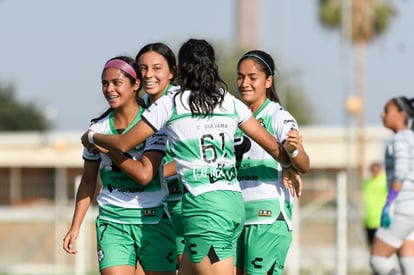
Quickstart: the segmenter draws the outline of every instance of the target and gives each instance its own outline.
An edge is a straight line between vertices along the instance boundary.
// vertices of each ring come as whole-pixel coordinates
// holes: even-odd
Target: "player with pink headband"
[[[126,62],[120,59],[112,59],[106,63],[104,69],[104,70],[111,67],[120,69],[126,73],[127,73],[135,79],[138,79],[137,74],[132,66]]]
[[[63,241],[63,249],[70,254],[78,253],[74,245],[87,210],[95,196],[99,173],[102,186],[96,198],[99,206],[99,213],[96,219],[97,251],[100,272],[104,275],[118,274],[135,275],[139,274],[174,275],[176,268],[176,245],[174,235],[174,227],[165,209],[165,199],[168,194],[168,188],[164,178],[162,161],[166,144],[166,133],[159,131],[127,152],[123,154],[118,151],[109,151],[97,146],[91,150],[83,149],[84,168],[80,185],[77,192],[75,209],[71,226]],[[97,118],[92,120],[89,129],[104,134],[122,134],[127,132],[139,121],[144,110],[144,102],[138,95],[142,80],[142,76],[137,63],[130,57],[119,56],[111,59],[105,63],[101,78],[103,94],[110,107],[104,114]]]

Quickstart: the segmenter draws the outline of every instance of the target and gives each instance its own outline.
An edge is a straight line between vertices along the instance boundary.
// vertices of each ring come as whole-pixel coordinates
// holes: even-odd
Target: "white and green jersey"
[[[198,116],[192,116],[188,102],[190,91],[185,91],[181,93],[170,92],[153,103],[142,115],[153,128],[157,130],[165,126],[168,134],[168,141],[176,162],[177,172],[180,181],[191,194],[196,195],[215,190],[227,190],[240,191],[235,164],[234,147],[234,137],[236,129],[251,116],[251,112],[245,104],[227,92],[221,105],[216,108],[211,116],[206,117]]]
[[[290,229],[291,229],[292,200],[289,191],[285,189],[281,180],[281,168],[278,162],[259,145],[241,132],[241,131],[237,131],[236,148],[238,176],[245,204],[246,214],[246,220],[245,224],[272,224],[278,217],[281,212]],[[255,112],[254,116],[259,123],[282,143],[284,142],[288,131],[292,129],[298,129],[296,121],[280,104],[270,101],[268,98],[259,109]]]
[[[84,160],[100,161],[100,176],[102,183],[102,189],[97,197],[97,201],[99,206],[99,218],[109,220],[118,223],[131,224],[154,223],[158,223],[164,213],[164,203],[165,199],[168,194],[168,189],[165,181],[163,177],[163,165],[160,165],[157,173],[149,185],[143,186],[126,174],[122,172],[120,168],[114,164],[108,156],[99,152],[90,152],[84,147],[83,156]],[[145,151],[164,151],[167,137],[165,132],[157,132],[143,143],[138,145],[133,149],[123,155],[135,160],[139,160]],[[109,115],[99,120],[90,126],[90,130],[104,134],[119,134],[114,125],[113,111]],[[140,120],[144,108],[140,108],[140,110],[132,123],[122,133],[126,132]]]
[[[182,196],[182,188],[180,185],[177,175],[173,175],[164,179],[166,180],[168,187],[169,191],[169,195],[167,196],[166,201],[177,201],[181,200]],[[163,159],[164,164],[166,164],[174,160],[170,146],[168,142],[167,143],[165,153],[165,155]],[[169,85],[164,93],[165,96],[169,91],[174,93],[181,87],[177,86]],[[150,100],[148,94],[145,93],[143,96],[144,103],[148,106],[150,106]]]

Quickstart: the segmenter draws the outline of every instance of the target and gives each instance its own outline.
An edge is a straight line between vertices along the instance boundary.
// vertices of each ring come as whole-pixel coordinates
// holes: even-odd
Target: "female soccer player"
[[[259,145],[240,131],[236,140],[236,149],[238,176],[245,203],[246,217],[245,226],[238,243],[237,273],[253,275],[276,274],[283,274],[285,260],[292,238],[292,196],[301,196],[301,193],[293,194],[284,189],[280,173],[281,165]],[[284,144],[294,166],[299,171],[303,173],[309,170],[309,158],[302,145],[302,138],[296,121],[293,116],[280,105],[274,82],[275,65],[271,56],[262,50],[254,50],[246,53],[240,58],[237,67],[237,87],[242,100],[247,104],[257,121],[278,140]]]
[[[381,221],[381,226],[376,232],[371,251],[370,263],[372,268],[377,274],[414,274],[414,165],[414,127],[413,123],[414,115],[414,98],[410,99],[403,97],[394,97],[387,102],[381,115],[384,126],[394,132],[393,138],[387,146],[385,152],[385,166],[388,190],[388,194],[386,202],[382,212]],[[392,256],[397,253],[402,273],[394,266],[394,262]]]
[[[146,105],[149,106],[162,96],[179,87],[175,85],[175,76],[177,67],[174,53],[166,44],[159,42],[155,43],[150,43],[141,48],[135,59],[138,64],[143,77],[143,82],[142,89],[146,92],[143,96]],[[181,198],[182,198],[182,189],[179,184],[178,178],[176,174],[176,169],[171,149],[168,143],[167,144],[164,160],[164,170],[169,191],[169,195],[166,199],[169,213],[173,222],[175,229],[175,234],[177,250],[177,265],[180,265],[185,243],[183,233]]]
[[[84,163],[84,170],[76,198],[76,205],[71,227],[64,239],[64,250],[72,254],[77,252],[74,246],[82,222],[95,194],[98,173],[102,184],[102,188],[97,197],[99,208],[99,214],[96,219],[97,249],[100,273],[104,275],[121,274],[141,274],[136,264],[138,260],[146,274],[174,275],[176,267],[176,250],[174,236],[174,228],[165,211],[164,205],[168,190],[162,175],[163,169],[161,162],[164,155],[166,140],[166,133],[156,133],[147,139],[140,142],[121,155],[119,151],[107,150],[97,151],[96,148],[85,148],[83,153]],[[90,129],[103,134],[125,134],[141,119],[141,115],[144,110],[142,101],[137,94],[141,84],[141,74],[136,63],[132,58],[120,56],[109,60],[105,65],[102,74],[102,91],[111,108],[98,118],[94,119]]]
[[[177,173],[184,188],[182,203],[185,244],[182,265],[179,272],[183,274],[209,274],[213,275],[224,274],[233,275],[233,258],[235,254],[236,242],[242,230],[245,216],[242,197],[235,166],[234,147],[235,130],[239,127],[254,140],[261,145],[275,158],[283,164],[288,165],[289,159],[278,140],[268,133],[252,116],[246,105],[227,92],[227,86],[220,78],[215,60],[214,48],[207,41],[200,39],[190,39],[181,46],[178,56],[178,74],[177,81],[180,86],[180,91],[169,93],[153,103],[143,115],[143,119],[123,135],[106,135],[88,131],[82,137],[82,143],[89,148],[95,146],[125,151],[130,149],[164,126],[166,127],[171,148],[177,168]],[[284,170],[285,182],[288,188],[295,188],[299,182],[293,169]]]

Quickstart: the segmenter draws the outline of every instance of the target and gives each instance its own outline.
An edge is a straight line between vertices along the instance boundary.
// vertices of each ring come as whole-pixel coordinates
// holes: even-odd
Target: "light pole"
[[[348,185],[351,173],[350,174],[351,166],[351,154],[350,156],[352,141],[352,122],[349,111],[349,106],[354,107],[353,103],[349,101],[349,94],[351,90],[349,86],[351,78],[349,40],[350,35],[351,37],[351,25],[352,7],[351,0],[341,0],[342,9],[341,10],[341,29],[342,35],[343,67],[343,81],[342,85],[344,97],[346,114],[346,121],[349,127],[348,138],[348,158],[346,170],[346,173],[341,173],[337,179],[337,218],[336,227],[337,231],[336,242],[336,275],[347,275],[347,264],[348,260],[347,249],[347,243],[348,239],[347,234],[348,210]]]

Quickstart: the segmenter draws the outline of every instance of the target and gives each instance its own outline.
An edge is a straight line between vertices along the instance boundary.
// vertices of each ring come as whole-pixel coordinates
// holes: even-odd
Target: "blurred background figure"
[[[386,176],[382,166],[380,162],[373,162],[369,167],[370,173],[370,177],[364,180],[362,188],[363,188],[364,221],[364,227],[366,234],[367,239],[369,246],[371,246],[377,229],[380,225],[381,213],[386,200],[387,195],[387,191]]]

